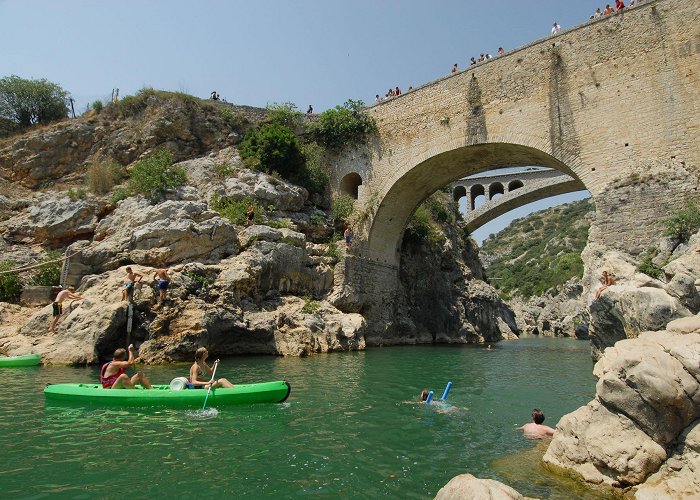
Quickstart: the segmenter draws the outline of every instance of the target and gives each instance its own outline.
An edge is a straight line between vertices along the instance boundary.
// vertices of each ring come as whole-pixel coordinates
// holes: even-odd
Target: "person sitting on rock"
[[[208,356],[208,352],[206,348],[200,346],[195,353],[195,360],[190,369],[190,375],[188,379],[188,388],[193,389],[224,387],[222,388],[231,388],[235,386],[225,378],[214,380],[208,377],[213,377],[213,369],[205,362]],[[220,362],[217,359],[215,363]]]
[[[134,352],[134,347],[131,343],[128,347],[128,360],[126,349],[120,348],[115,350],[113,360],[104,364],[101,369],[100,374],[100,381],[104,389],[134,389],[137,382],[148,390],[152,388],[148,378],[141,371],[130,378],[126,373],[126,369],[135,363]]]
[[[613,276],[606,271],[603,271],[602,275],[600,279],[602,286],[596,291],[594,300],[597,300],[605,289],[609,286],[615,284],[615,280]]]
[[[134,287],[135,283],[139,282],[143,276],[141,273],[133,272],[131,267],[126,267],[127,276],[124,281],[124,285],[122,289],[121,300],[123,301],[127,299],[132,300],[133,296]]]
[[[520,427],[516,428],[516,430],[523,430],[526,437],[536,439],[540,439],[554,435],[555,430],[548,426],[542,424],[546,418],[540,409],[536,408],[532,410],[532,416],[531,414],[532,421]]]
[[[71,286],[66,289],[59,292],[56,297],[52,304],[52,314],[53,318],[48,331],[53,333],[61,317],[62,311],[63,301],[67,299],[76,300],[81,300],[84,298],[73,293],[75,289]]]

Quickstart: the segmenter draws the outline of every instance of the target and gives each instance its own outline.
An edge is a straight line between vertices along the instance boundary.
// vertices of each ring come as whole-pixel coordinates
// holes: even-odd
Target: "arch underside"
[[[486,203],[467,215],[466,220],[467,229],[471,232],[500,216],[505,214],[510,211],[535,201],[563,194],[584,190],[585,186],[578,179],[572,179],[571,181],[542,186],[538,188],[530,190],[514,191],[510,197],[507,194],[491,203]]]
[[[382,200],[373,219],[368,238],[368,258],[383,264],[398,266],[401,241],[406,224],[418,205],[434,192],[459,179],[493,169],[512,167],[541,166],[553,168],[573,177],[578,183],[578,190],[586,188],[569,167],[549,154],[532,147],[508,143],[489,143],[462,147],[436,155],[412,167],[393,183]]]

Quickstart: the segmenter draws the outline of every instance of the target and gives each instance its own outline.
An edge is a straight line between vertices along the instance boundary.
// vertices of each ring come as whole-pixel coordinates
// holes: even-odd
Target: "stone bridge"
[[[597,211],[588,237],[605,247],[618,248],[633,254],[643,251],[664,230],[657,222],[697,194],[700,152],[700,1],[650,0],[638,6],[577,26],[425,85],[368,108],[378,127],[378,133],[366,144],[338,155],[333,166],[334,189],[357,197],[361,226],[355,228],[356,244],[338,272],[348,285],[347,296],[335,298],[346,309],[366,309],[368,297],[376,302],[391,301],[396,289],[403,231],[415,208],[434,192],[464,177],[502,167],[546,166],[570,176],[591,193]]]
[[[533,169],[503,174],[464,178],[451,184],[454,201],[458,201],[466,196],[467,213],[464,221],[468,230],[471,232],[498,217],[514,209],[540,199],[567,193],[584,190],[585,188],[579,180],[552,169]],[[481,206],[475,207],[475,200],[480,196],[485,196],[485,201]]]

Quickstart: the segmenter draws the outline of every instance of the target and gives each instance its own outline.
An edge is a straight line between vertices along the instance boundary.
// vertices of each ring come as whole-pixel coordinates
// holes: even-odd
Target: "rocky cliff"
[[[700,449],[698,445],[700,414],[700,326],[698,286],[700,282],[700,254],[695,251],[700,243],[699,232],[687,244],[670,245],[666,239],[659,245],[667,252],[662,260],[668,260],[658,279],[639,272],[630,257],[615,251],[608,251],[601,255],[602,266],[616,277],[616,283],[600,291],[599,297],[594,296],[598,287],[591,286],[587,297],[591,321],[591,335],[594,352],[599,359],[593,371],[598,378],[595,397],[589,404],[562,418],[544,460],[556,470],[573,471],[588,484],[615,488],[637,498],[686,498],[700,494],[697,471],[700,466]]]
[[[332,240],[333,227],[327,201],[311,200],[307,191],[278,177],[245,168],[236,147],[246,123],[264,120],[264,111],[238,107],[222,113],[220,106],[179,95],[147,92],[101,111],[0,142],[0,249],[13,266],[33,264],[50,248],[71,255],[67,281],[85,298],[68,308],[56,332],[47,332],[52,307],[0,303],[0,347],[7,355],[41,351],[46,362],[83,364],[99,362],[129,339],[139,345],[141,359],[152,362],[189,359],[196,346],[205,344],[221,355],[251,353],[294,355],[365,348],[367,324],[387,319],[333,305],[329,298],[339,293],[335,274],[343,269],[344,249]],[[438,254],[428,243],[412,242],[407,246],[401,278],[403,291],[396,298],[395,334],[384,343],[473,342],[499,339],[515,330],[507,308],[482,278],[473,242],[444,227],[445,241]],[[168,149],[187,177],[186,185],[168,190],[158,202],[136,195],[117,201],[112,194],[94,194],[83,189],[90,164],[108,158],[128,173],[139,159],[161,148]],[[241,225],[213,209],[213,199],[235,202],[250,198],[260,210],[253,225]],[[155,268],[168,267],[173,279],[166,304],[157,307],[151,281]],[[134,292],[130,335],[128,303],[119,299],[127,265],[145,277]]]

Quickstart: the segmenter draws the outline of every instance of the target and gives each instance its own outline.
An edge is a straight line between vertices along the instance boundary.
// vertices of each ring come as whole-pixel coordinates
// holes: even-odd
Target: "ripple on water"
[[[4,394],[0,412],[0,438],[6,465],[0,473],[0,488],[5,496],[20,497],[64,496],[94,498],[95,492],[125,489],[138,492],[137,497],[199,495],[249,497],[373,497],[429,498],[454,475],[466,472],[516,483],[524,494],[547,497],[568,489],[545,476],[527,483],[534,472],[519,480],[493,460],[534,449],[513,427],[527,421],[533,405],[542,407],[551,423],[591,399],[595,383],[587,345],[551,339],[547,341],[503,343],[491,352],[469,347],[404,347],[306,358],[231,358],[220,365],[221,375],[238,382],[287,379],[293,387],[290,399],[283,404],[217,408],[214,418],[196,418],[188,411],[136,408],[122,410],[45,404],[41,391],[45,384],[96,379],[97,369],[48,367],[27,372]],[[455,383],[446,404],[423,405],[415,401],[423,387],[430,387],[439,398],[448,380]],[[152,380],[163,382],[183,374],[188,367],[147,367]],[[216,466],[196,474],[187,471],[205,464]]]

